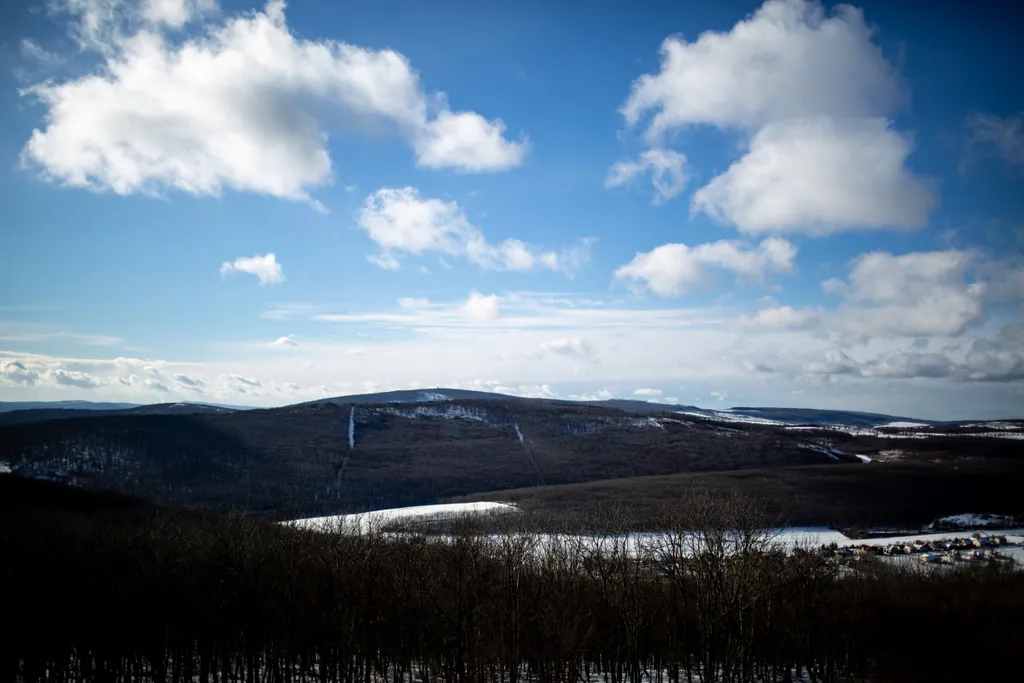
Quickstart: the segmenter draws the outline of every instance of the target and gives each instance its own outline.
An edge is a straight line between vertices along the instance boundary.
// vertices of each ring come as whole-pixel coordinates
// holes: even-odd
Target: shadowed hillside
[[[771,428],[742,425],[723,425],[669,413],[655,417],[604,407],[562,403],[497,400],[459,400],[442,402],[356,405],[317,403],[278,409],[179,415],[115,414],[14,425],[0,429],[0,459],[22,473],[143,495],[163,503],[223,510],[239,509],[277,516],[301,515],[429,503],[474,492],[693,471],[712,471],[832,462],[824,453],[804,447],[814,438]]]

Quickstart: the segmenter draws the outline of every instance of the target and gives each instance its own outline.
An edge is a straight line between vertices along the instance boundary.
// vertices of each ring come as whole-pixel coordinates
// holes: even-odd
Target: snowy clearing
[[[934,528],[946,526],[965,527],[981,527],[1004,526],[1014,523],[1014,517],[1006,515],[999,515],[983,513],[965,513],[963,514],[953,515],[939,518],[933,521],[927,528]]]
[[[880,425],[877,428],[911,428],[909,429],[918,428],[929,427],[930,425],[923,423],[904,421],[895,421]]]
[[[702,412],[690,411],[673,411],[678,414],[716,421],[777,426],[785,426],[788,424],[783,422],[766,418],[750,416],[740,413],[735,413],[724,411],[707,410]]]

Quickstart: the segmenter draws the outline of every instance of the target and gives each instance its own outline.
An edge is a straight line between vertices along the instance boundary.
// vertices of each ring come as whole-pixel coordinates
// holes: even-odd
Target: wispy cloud
[[[62,332],[44,332],[17,334],[0,334],[0,341],[33,343],[59,340],[63,340],[93,346],[108,346],[123,345],[124,339],[107,335],[95,335],[61,331]]]

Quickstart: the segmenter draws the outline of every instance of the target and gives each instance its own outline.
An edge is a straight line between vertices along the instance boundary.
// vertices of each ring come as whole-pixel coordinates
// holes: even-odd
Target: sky
[[[12,0],[0,10],[0,400],[191,401],[266,407],[373,390],[450,387],[565,399],[633,398],[718,408],[743,405],[843,408],[938,419],[1024,417],[1024,82],[1024,48],[1002,3],[824,3],[809,1],[405,2],[154,0]]]

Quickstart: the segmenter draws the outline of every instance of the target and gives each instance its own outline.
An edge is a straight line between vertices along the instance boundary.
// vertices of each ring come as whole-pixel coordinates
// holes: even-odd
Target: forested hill
[[[328,402],[275,409],[197,414],[110,414],[12,425],[0,428],[0,460],[16,472],[141,495],[161,503],[226,510],[243,510],[278,517],[428,503],[444,498],[483,491],[690,471],[711,471],[831,462],[838,457],[807,446],[815,444],[815,436],[756,425],[725,425],[671,412],[643,415],[614,408],[564,403],[505,400],[501,398],[356,405]]]

